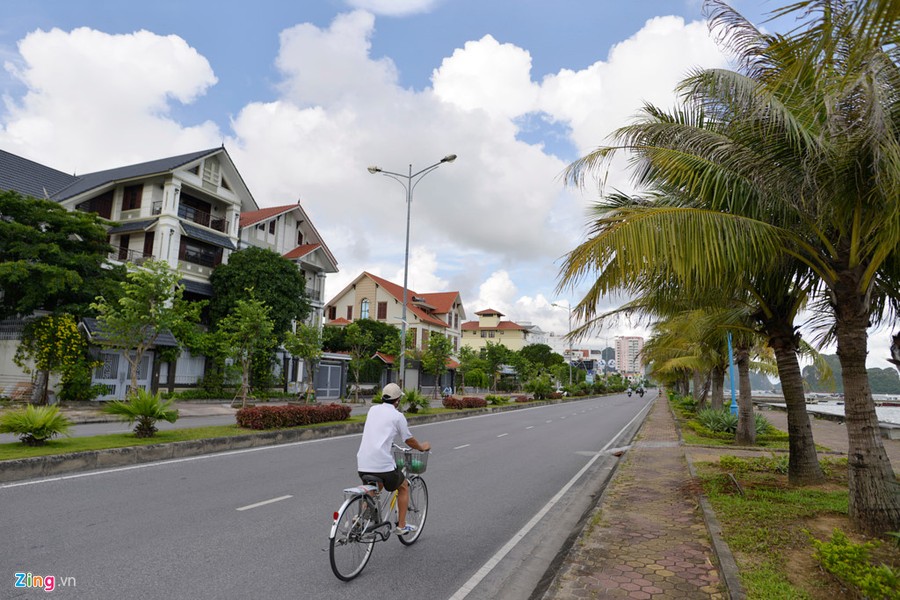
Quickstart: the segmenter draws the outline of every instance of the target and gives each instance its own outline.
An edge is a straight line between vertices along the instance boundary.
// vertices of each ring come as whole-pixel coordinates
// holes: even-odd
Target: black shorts
[[[398,468],[393,471],[381,473],[358,472],[361,479],[364,475],[374,476],[381,480],[386,490],[392,492],[396,490],[401,486],[405,479],[405,478],[401,470]]]

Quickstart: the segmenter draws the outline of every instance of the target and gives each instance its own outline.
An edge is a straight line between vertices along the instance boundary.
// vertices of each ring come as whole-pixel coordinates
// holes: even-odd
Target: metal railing
[[[192,207],[181,204],[178,209],[178,216],[191,221],[195,223],[223,233],[228,233],[229,227],[229,222],[224,218],[220,218],[214,217],[208,213],[199,210]]]
[[[132,250],[125,248],[119,248],[109,254],[110,259],[133,264],[140,265],[149,260],[153,260],[155,257],[151,254],[136,250]]]

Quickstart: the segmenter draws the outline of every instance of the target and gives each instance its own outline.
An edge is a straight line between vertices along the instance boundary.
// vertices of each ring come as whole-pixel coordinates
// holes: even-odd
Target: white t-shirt
[[[392,453],[392,443],[398,435],[401,442],[413,437],[409,430],[407,421],[403,414],[392,405],[387,403],[372,406],[368,412],[360,445],[357,456],[358,472],[383,473],[393,471],[396,467]]]

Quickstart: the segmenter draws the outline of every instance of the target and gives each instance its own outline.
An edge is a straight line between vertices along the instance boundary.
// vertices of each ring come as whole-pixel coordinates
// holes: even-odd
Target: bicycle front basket
[[[408,472],[416,474],[420,474],[426,471],[429,453],[415,450],[411,450],[406,452],[399,450],[394,450],[393,455],[398,468],[402,468],[405,466]]]

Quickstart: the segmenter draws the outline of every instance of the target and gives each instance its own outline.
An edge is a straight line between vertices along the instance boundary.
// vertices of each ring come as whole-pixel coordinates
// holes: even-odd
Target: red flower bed
[[[522,403],[529,402],[530,400],[528,396],[524,395],[516,395],[513,400],[517,403]]]
[[[487,403],[484,398],[476,397],[463,397],[461,398],[453,396],[446,396],[443,401],[443,405],[445,408],[456,409],[475,408],[486,407]]]
[[[273,406],[259,406],[243,408],[237,411],[236,416],[237,424],[241,427],[258,430],[298,426],[345,420],[349,418],[351,411],[351,406],[333,403],[325,405],[295,405]]]

